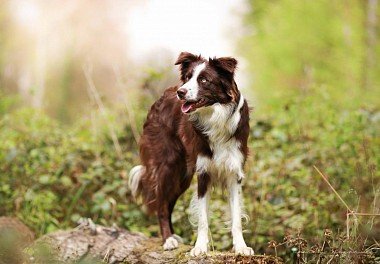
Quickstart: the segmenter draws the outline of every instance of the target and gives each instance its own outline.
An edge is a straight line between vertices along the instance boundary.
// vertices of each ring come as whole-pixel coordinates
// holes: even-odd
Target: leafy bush
[[[335,100],[318,91],[306,95],[284,98],[281,104],[269,107],[270,111],[252,111],[250,146],[251,153],[246,166],[246,176],[244,188],[246,211],[251,220],[245,225],[247,242],[255,247],[256,252],[274,253],[266,245],[271,240],[281,241],[286,234],[299,232],[307,238],[312,240],[321,237],[327,227],[336,233],[345,229],[346,209],[313,168],[313,164],[325,173],[331,183],[353,210],[364,212],[378,212],[380,178],[377,171],[380,155],[379,150],[380,112],[375,108],[363,107],[341,108]],[[54,230],[75,226],[79,217],[90,217],[96,222],[107,225],[115,223],[122,227],[152,235],[159,235],[155,217],[146,216],[133,200],[127,187],[128,172],[132,166],[138,164],[138,149],[129,126],[121,114],[107,112],[107,116],[97,115],[90,121],[86,120],[66,128],[39,111],[28,109],[21,109],[4,115],[0,122],[0,182],[0,215],[16,215],[40,235]],[[231,245],[230,233],[226,227],[229,219],[225,194],[217,190],[211,203],[211,218],[212,246],[218,249],[229,249]],[[178,201],[173,218],[176,232],[185,238],[186,243],[195,242],[196,236],[188,219],[188,208],[192,194],[196,191],[195,180],[189,191]],[[360,218],[361,227],[359,231],[370,238],[379,234],[379,225],[368,223],[374,219]],[[109,132],[110,126],[116,135],[122,150],[122,157],[118,156]],[[141,124],[146,111],[141,110],[136,113],[138,117],[137,123]]]
[[[318,92],[307,96],[294,97],[290,99],[285,99],[281,107],[255,122],[252,129],[251,148],[253,157],[248,165],[252,174],[252,180],[248,180],[246,188],[250,190],[246,195],[249,200],[248,205],[252,220],[247,229],[253,230],[250,236],[252,242],[263,250],[268,239],[272,238],[280,242],[287,232],[294,233],[300,230],[302,235],[310,239],[320,238],[326,228],[332,229],[336,232],[344,230],[346,209],[312,166],[315,165],[327,175],[330,182],[352,209],[358,212],[378,213],[379,209],[375,206],[379,201],[380,182],[377,169],[379,162],[379,143],[380,114],[378,110],[362,108],[349,110],[343,110],[339,109],[332,98],[323,98]],[[374,238],[379,231],[377,226],[364,235]],[[372,218],[362,218],[361,223],[369,228]]]
[[[124,227],[133,229],[144,217],[131,198],[127,189],[127,174],[132,165],[132,161],[136,156],[137,149],[135,144],[131,152],[131,132],[121,126],[118,135],[123,147],[123,158],[117,158],[113,143],[107,134],[99,130],[96,134],[89,123],[82,124],[75,128],[63,127],[40,112],[29,109],[24,109],[4,116],[0,124],[0,136],[2,140],[0,147],[0,166],[1,170],[0,179],[1,183],[0,192],[0,215],[16,215],[23,220],[39,234],[45,233],[60,228],[72,226],[79,217],[90,217],[99,222],[108,224],[114,222]]]

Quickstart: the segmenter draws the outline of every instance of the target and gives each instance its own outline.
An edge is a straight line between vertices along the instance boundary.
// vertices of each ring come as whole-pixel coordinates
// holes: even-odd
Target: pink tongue
[[[191,108],[191,105],[193,105],[189,103],[185,103],[181,106],[181,110],[183,113],[187,113]]]

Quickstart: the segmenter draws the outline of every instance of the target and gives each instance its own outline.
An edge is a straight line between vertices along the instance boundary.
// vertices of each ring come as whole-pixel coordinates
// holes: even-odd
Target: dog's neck
[[[222,143],[228,141],[234,134],[236,130],[241,117],[240,114],[240,109],[243,107],[244,99],[240,92],[239,92],[234,100],[229,103],[225,104],[216,103],[212,105],[207,107],[201,108],[191,114],[189,119],[197,129],[201,131],[205,135],[206,135],[209,141],[215,144]]]

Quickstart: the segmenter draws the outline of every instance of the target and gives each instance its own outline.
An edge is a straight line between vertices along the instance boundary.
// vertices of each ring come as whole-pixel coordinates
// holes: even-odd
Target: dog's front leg
[[[233,179],[230,185],[230,196],[229,200],[232,220],[231,230],[233,238],[233,244],[235,253],[245,255],[253,255],[254,253],[253,248],[247,247],[243,237],[242,231],[241,216],[242,215],[241,208],[241,179]]]
[[[208,186],[210,179],[209,175],[207,173],[203,173],[198,176],[198,229],[197,240],[194,247],[189,254],[192,256],[197,256],[201,254],[207,253],[209,239],[208,241],[208,205],[210,196]]]

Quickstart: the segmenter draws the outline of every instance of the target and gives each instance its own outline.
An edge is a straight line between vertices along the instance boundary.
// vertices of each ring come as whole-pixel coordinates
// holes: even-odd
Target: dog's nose
[[[184,88],[180,88],[177,90],[177,94],[180,99],[184,99],[185,95],[187,94],[188,90]]]

